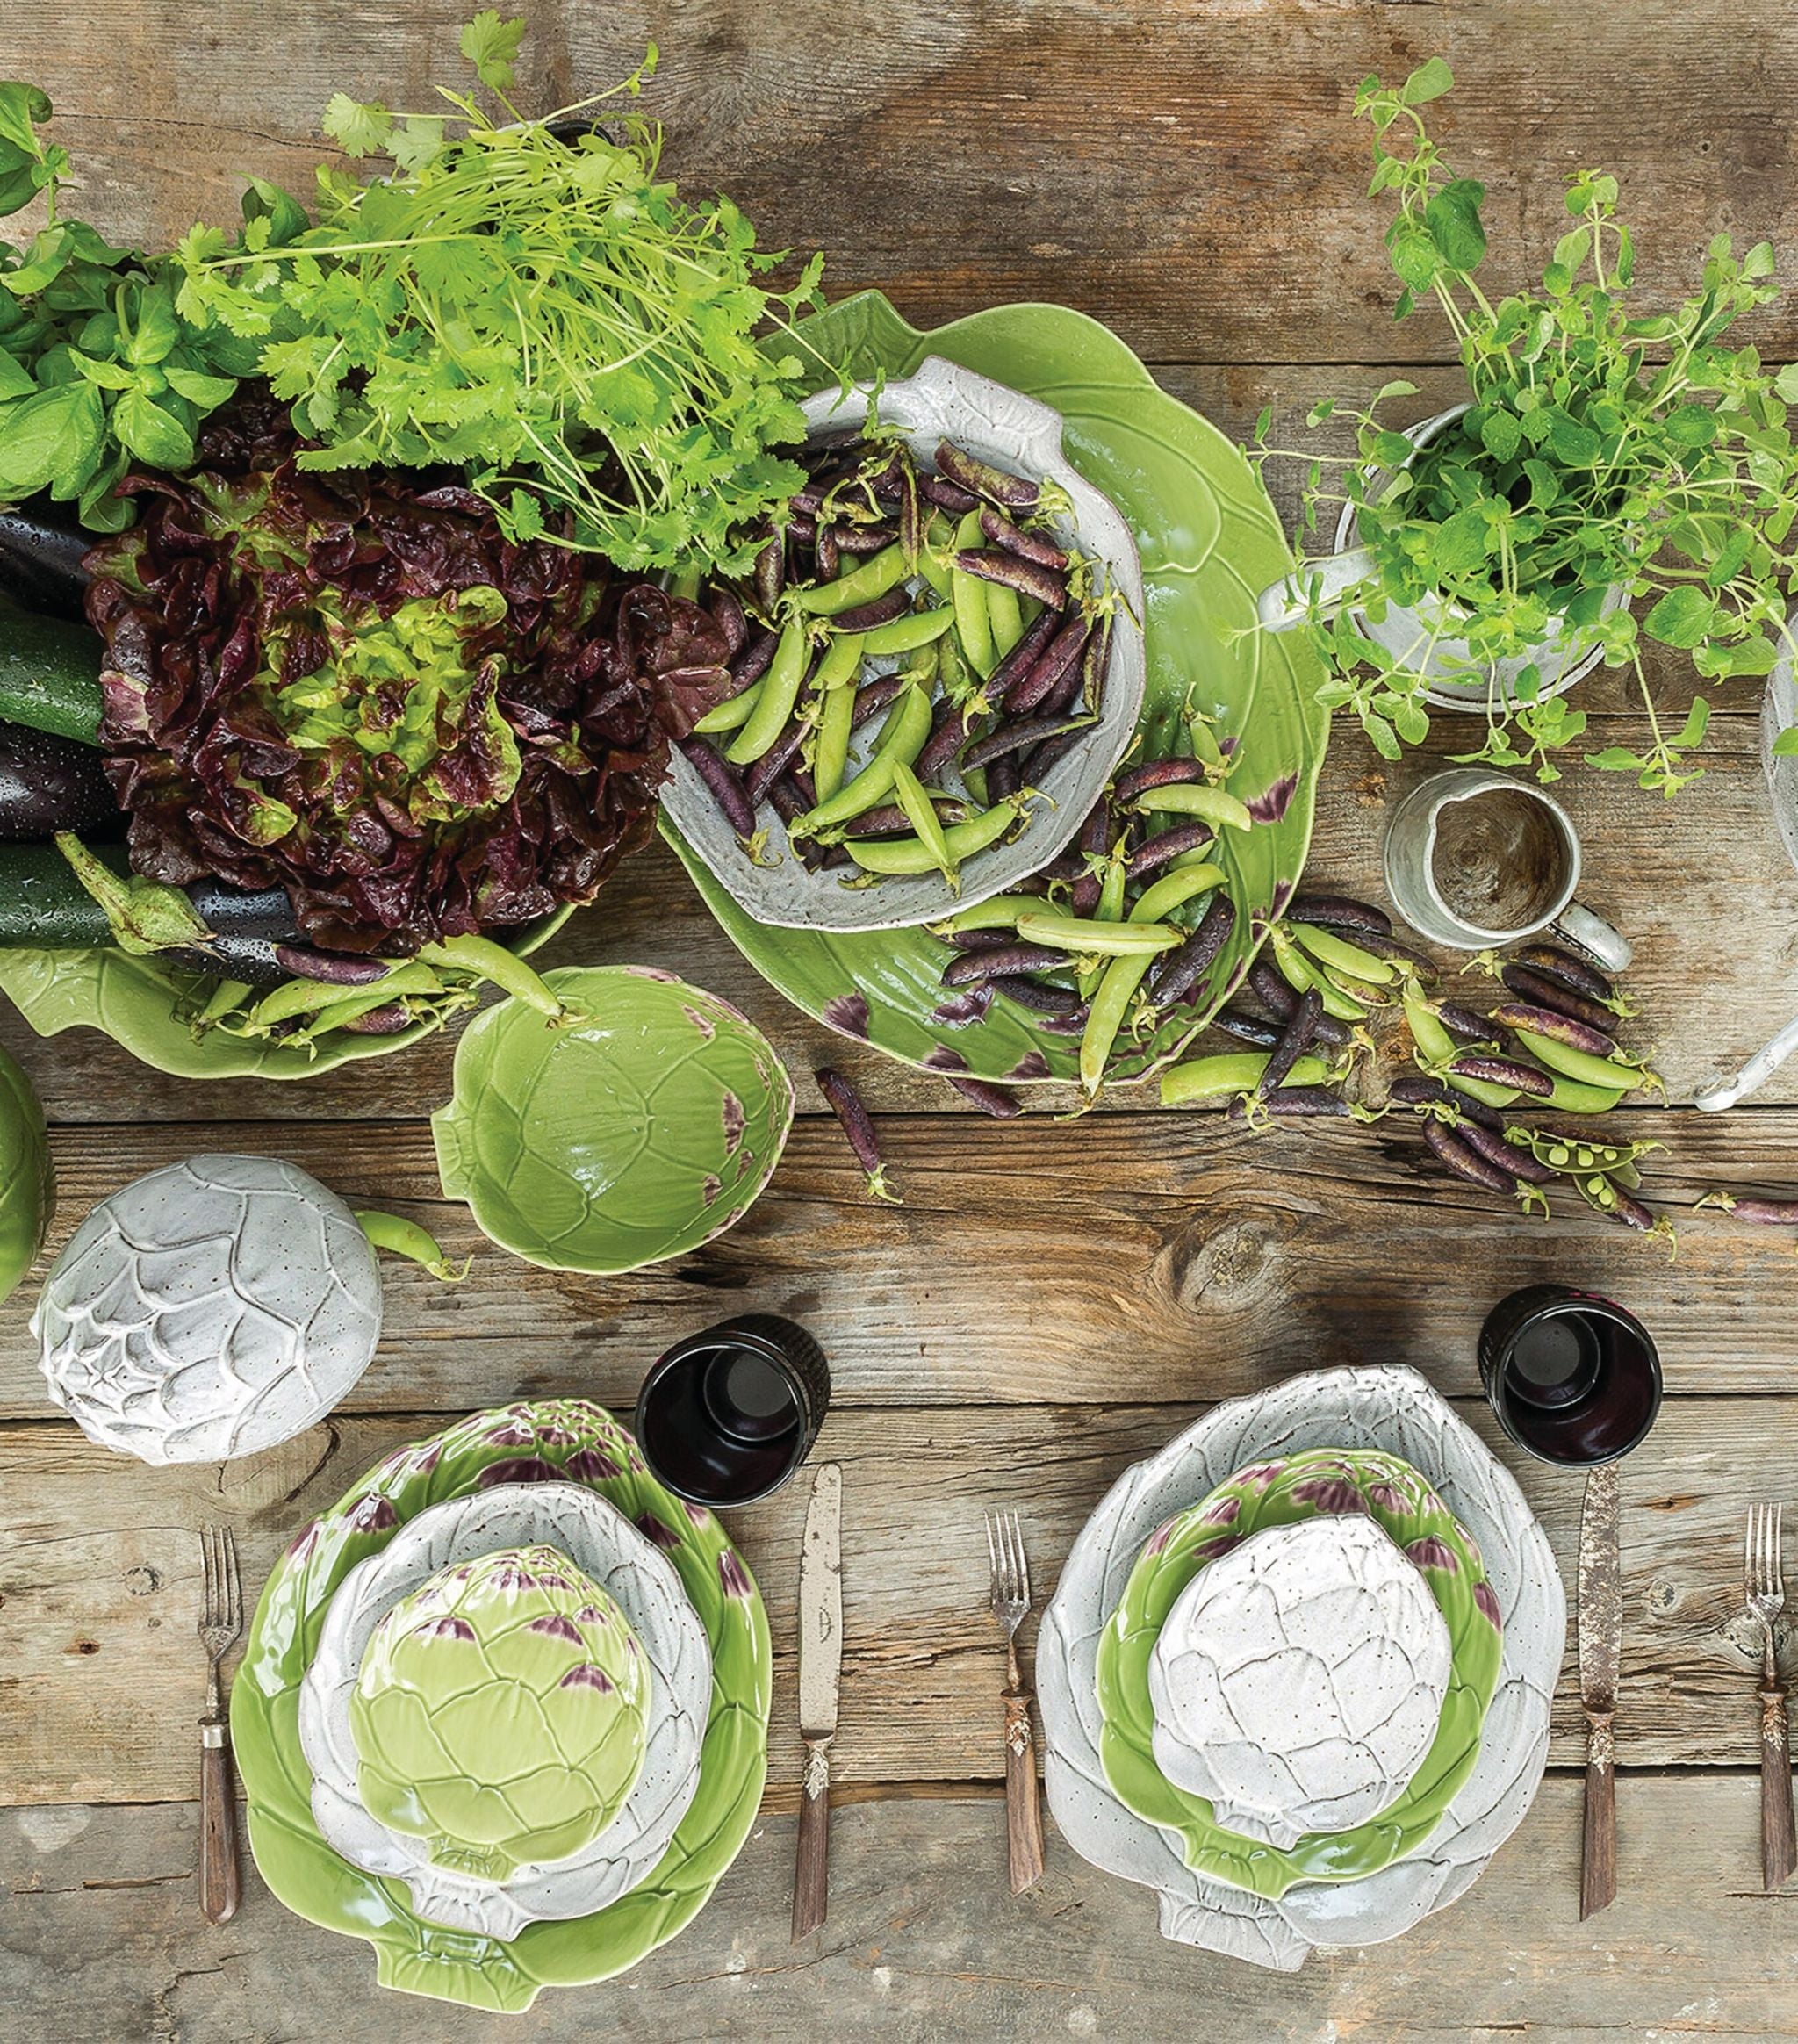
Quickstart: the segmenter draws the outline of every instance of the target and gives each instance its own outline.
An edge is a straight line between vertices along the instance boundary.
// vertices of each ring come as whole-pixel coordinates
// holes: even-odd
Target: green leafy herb
[[[524,120],[508,97],[523,25],[486,11],[464,29],[461,48],[504,117],[498,122],[470,94],[443,93],[456,117],[401,114],[336,96],[325,115],[326,130],[353,155],[385,153],[394,173],[365,184],[329,168],[319,172],[315,224],[288,194],[253,186],[240,236],[197,227],[181,242],[179,313],[208,333],[254,344],[276,395],[291,402],[295,428],[318,444],[302,458],[311,469],[452,464],[465,471],[511,537],[550,536],[630,568],[668,567],[687,558],[742,566],[750,528],[780,508],[804,479],[776,450],[802,437],[796,352],[759,343],[769,321],[784,327],[817,295],[815,262],[788,292],[770,292],[760,281],[782,258],[756,250],[753,229],[726,198],[693,206],[659,174],[660,131],[634,113],[613,117],[604,134],[585,116],[615,95],[636,96],[656,55],[619,87],[539,120]]]
[[[1391,607],[1413,610],[1468,648],[1464,677],[1482,680],[1498,660],[1534,660],[1550,638],[1570,661],[1595,648],[1607,666],[1633,669],[1651,721],[1651,741],[1641,753],[1614,746],[1589,757],[1669,795],[1697,776],[1686,756],[1702,741],[1709,709],[1701,697],[1679,732],[1665,731],[1642,665],[1643,638],[1687,653],[1704,680],[1767,673],[1786,644],[1798,471],[1786,406],[1798,397],[1798,374],[1765,371],[1754,348],[1723,345],[1725,329],[1777,295],[1768,244],[1737,256],[1726,234],[1709,244],[1699,290],[1673,313],[1643,316],[1629,309],[1635,251],[1612,176],[1584,169],[1568,180],[1569,226],[1543,269],[1542,287],[1491,300],[1473,276],[1486,253],[1480,184],[1452,174],[1417,110],[1453,84],[1448,65],[1433,58],[1395,90],[1365,79],[1355,104],[1376,134],[1371,191],[1397,203],[1385,245],[1400,286],[1399,318],[1430,297],[1456,337],[1472,402],[1465,415],[1420,450],[1377,416],[1384,402],[1413,387],[1391,384],[1354,418],[1357,447],[1339,485],[1326,488],[1314,460],[1303,529],[1315,534],[1325,514],[1346,504],[1374,565],[1348,602],[1377,619]],[[1305,627],[1332,671],[1321,699],[1352,710],[1387,758],[1427,735],[1426,680],[1356,627],[1313,602]],[[1479,759],[1557,777],[1551,754],[1581,737],[1586,718],[1561,695],[1544,696],[1540,670],[1528,664],[1510,700],[1492,702]],[[1640,609],[1605,606],[1616,589]],[[1798,733],[1786,733],[1779,749],[1798,753]]]
[[[77,507],[81,522],[95,530],[116,531],[128,522],[131,510],[111,493],[133,462],[176,469],[193,462],[197,423],[235,390],[237,378],[253,368],[256,349],[223,331],[203,339],[178,315],[166,264],[110,246],[90,226],[60,217],[59,189],[69,169],[68,156],[39,133],[53,112],[47,96],[29,84],[0,82],[0,217],[16,213],[42,193],[47,223],[23,249],[0,243],[0,502],[15,503],[44,491]]]

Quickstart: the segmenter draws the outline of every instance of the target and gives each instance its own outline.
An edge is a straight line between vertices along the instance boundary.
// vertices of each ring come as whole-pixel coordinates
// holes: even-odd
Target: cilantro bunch
[[[262,372],[313,448],[301,458],[308,469],[456,466],[493,507],[509,538],[550,536],[636,570],[694,559],[741,566],[748,529],[782,506],[805,479],[776,449],[802,438],[795,355],[762,347],[758,335],[816,300],[816,262],[788,292],[773,293],[760,281],[782,258],[756,250],[753,229],[727,198],[690,205],[659,175],[659,129],[629,113],[600,128],[586,117],[605,99],[637,93],[656,57],[619,87],[539,120],[525,120],[509,97],[523,25],[486,11],[464,30],[461,47],[505,119],[496,123],[471,94],[442,92],[452,114],[401,115],[337,95],[325,114],[325,128],[352,156],[386,155],[392,173],[365,184],[327,167],[318,173],[315,222],[290,195],[258,182],[247,195],[241,234],[198,226],[180,242],[178,313],[205,332],[256,347]]]
[[[234,393],[237,378],[254,368],[256,349],[223,332],[202,336],[177,313],[167,264],[111,246],[88,224],[60,216],[59,191],[71,167],[66,153],[38,133],[53,112],[48,98],[34,86],[0,82],[0,218],[16,214],[43,193],[47,222],[24,249],[0,241],[0,503],[16,503],[43,492],[76,505],[83,525],[113,532],[129,522],[131,508],[111,493],[133,463],[176,471],[193,463],[197,423]]]
[[[1697,292],[1669,314],[1631,312],[1634,251],[1614,177],[1589,169],[1570,178],[1565,205],[1571,220],[1535,287],[1492,299],[1475,278],[1486,253],[1481,184],[1452,175],[1418,111],[1453,85],[1448,65],[1433,58],[1393,90],[1368,77],[1354,103],[1375,133],[1372,194],[1391,194],[1398,208],[1385,242],[1401,287],[1397,318],[1431,299],[1456,336],[1472,408],[1421,450],[1377,418],[1380,405],[1416,387],[1389,383],[1354,420],[1357,450],[1334,489],[1313,461],[1305,498],[1305,532],[1346,503],[1374,565],[1343,614],[1327,616],[1315,602],[1305,626],[1332,672],[1321,699],[1353,709],[1384,757],[1426,736],[1425,680],[1359,630],[1353,612],[1413,608],[1469,646],[1474,679],[1497,659],[1532,657],[1550,633],[1636,674],[1652,734],[1644,752],[1610,748],[1587,758],[1669,795],[1698,776],[1686,755],[1703,740],[1709,705],[1698,695],[1678,731],[1665,730],[1643,668],[1643,640],[1684,651],[1704,680],[1768,673],[1789,637],[1786,623],[1798,473],[1786,401],[1798,398],[1798,371],[1767,372],[1754,348],[1724,345],[1728,327],[1777,295],[1770,244],[1735,256],[1727,234],[1710,242]],[[1551,753],[1580,738],[1587,719],[1563,696],[1543,698],[1540,671],[1529,661],[1511,699],[1491,703],[1485,745],[1468,757],[1557,777]],[[1603,608],[1611,588],[1623,589],[1636,608]],[[1256,432],[1264,457],[1269,416]]]

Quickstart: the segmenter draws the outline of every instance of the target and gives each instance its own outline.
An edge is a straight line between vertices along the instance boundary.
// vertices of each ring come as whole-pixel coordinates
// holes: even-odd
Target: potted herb
[[[1636,673],[1651,734],[1644,752],[1613,747],[1586,757],[1669,795],[1698,775],[1687,757],[1701,741],[1710,712],[1701,695],[1677,730],[1664,723],[1643,669],[1643,639],[1685,651],[1703,680],[1770,673],[1784,644],[1798,471],[1785,405],[1798,395],[1798,371],[1767,371],[1753,347],[1723,344],[1733,322],[1777,296],[1770,244],[1736,256],[1725,234],[1710,242],[1698,291],[1669,314],[1632,311],[1633,247],[1612,176],[1586,169],[1568,180],[1569,226],[1535,287],[1492,299],[1476,277],[1486,253],[1482,184],[1451,172],[1419,111],[1453,85],[1448,64],[1432,58],[1394,90],[1370,76],[1356,91],[1355,112],[1375,129],[1373,194],[1391,194],[1399,210],[1385,240],[1401,287],[1397,318],[1431,299],[1453,330],[1468,381],[1467,402],[1407,433],[1385,424],[1380,410],[1416,386],[1390,382],[1353,419],[1356,447],[1334,486],[1311,456],[1302,530],[1310,538],[1334,517],[1336,555],[1310,561],[1262,599],[1263,623],[1305,630],[1328,666],[1321,700],[1353,710],[1384,757],[1426,737],[1430,704],[1480,708],[1487,719],[1484,745],[1465,757],[1557,777],[1553,754],[1581,737],[1586,720],[1565,692],[1598,662]],[[1255,434],[1262,458],[1272,454],[1265,411]],[[1316,426],[1336,409],[1325,402],[1309,415]]]

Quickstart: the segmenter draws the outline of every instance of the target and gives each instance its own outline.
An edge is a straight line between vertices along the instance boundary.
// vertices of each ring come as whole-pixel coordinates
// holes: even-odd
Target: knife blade
[[[799,1726],[806,1751],[797,1846],[792,1935],[795,1941],[824,1923],[828,1899],[829,1753],[838,1725],[842,1644],[840,1521],[842,1486],[841,1465],[829,1462],[818,1467],[806,1519],[801,1558],[799,1592]]]
[[[1581,1704],[1589,1727],[1582,1863],[1580,1916],[1583,1920],[1611,1904],[1616,1891],[1614,1720],[1620,1676],[1622,1633],[1622,1591],[1619,1535],[1621,1485],[1615,1463],[1595,1466],[1588,1474],[1582,1512],[1578,1570],[1578,1650]]]

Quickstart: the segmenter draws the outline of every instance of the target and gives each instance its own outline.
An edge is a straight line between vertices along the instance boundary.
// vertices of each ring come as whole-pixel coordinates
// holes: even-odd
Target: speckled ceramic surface
[[[676,751],[664,800],[666,812],[687,842],[741,906],[760,924],[802,929],[847,932],[895,929],[923,924],[1010,889],[1064,849],[1104,789],[1137,727],[1145,688],[1143,583],[1133,536],[1118,508],[1082,477],[1062,450],[1062,419],[1048,404],[933,354],[910,377],[874,385],[832,386],[805,401],[807,421],[817,431],[862,422],[875,395],[881,421],[903,431],[920,461],[928,464],[943,437],[1010,471],[1058,484],[1072,502],[1072,515],[1055,528],[1058,540],[1104,564],[1109,585],[1121,593],[1099,721],[1045,776],[1026,831],[966,861],[957,892],[939,875],[888,878],[871,887],[845,887],[836,871],[809,872],[788,850],[783,823],[769,818],[767,863],[752,862],[692,763]],[[878,733],[873,725],[854,741],[850,772],[865,761]],[[898,666],[897,659],[872,663],[880,671]]]
[[[514,1000],[485,1010],[467,1028],[456,1051],[453,1098],[431,1119],[444,1192],[467,1200],[483,1232],[511,1253],[549,1268],[616,1275],[698,1248],[734,1225],[766,1186],[785,1146],[795,1106],[791,1082],[769,1041],[732,1005],[659,969],[626,966],[559,969],[544,975],[557,996],[579,1011],[579,1020],[550,1030],[537,1011]]]
[[[1307,1832],[1340,1832],[1376,1817],[1399,1797],[1434,1741],[1451,1669],[1449,1630],[1417,1569],[1370,1518],[1326,1517],[1268,1529],[1212,1562],[1187,1586],[1169,1614],[1149,1661],[1155,1761],[1172,1783],[1211,1801],[1220,1824],[1276,1846],[1290,1846]]]
[[[1293,1968],[1316,1947],[1363,1945],[1397,1936],[1464,1892],[1526,1812],[1546,1760],[1550,1702],[1564,1647],[1565,1600],[1550,1547],[1514,1479],[1419,1374],[1406,1369],[1372,1367],[1307,1373],[1255,1397],[1221,1404],[1113,1486],[1080,1536],[1043,1621],[1036,1661],[1050,1804],[1066,1839],[1089,1860],[1157,1892],[1162,1934],[1268,1967]],[[1145,1544],[1155,1530],[1255,1459],[1325,1447],[1384,1448],[1423,1473],[1480,1548],[1503,1626],[1502,1664],[1477,1760],[1441,1823],[1416,1851],[1362,1880],[1300,1882],[1274,1901],[1200,1875],[1186,1866],[1175,1839],[1128,1810],[1108,1784],[1098,1754],[1103,1726],[1094,1677],[1099,1639]]]
[[[547,1400],[480,1413],[390,1456],[299,1535],[272,1571],[251,1622],[231,1694],[231,1739],[248,1805],[249,1839],[259,1871],[278,1899],[313,1922],[373,1945],[381,1985],[501,2012],[526,2010],[543,1988],[591,1983],[620,1974],[679,1932],[705,1904],[752,1827],[765,1778],[772,1661],[766,1617],[752,1575],[711,1512],[684,1504],[651,1476],[629,1432],[601,1407],[583,1400]],[[419,1917],[403,1882],[357,1868],[324,1842],[310,1806],[311,1777],[298,1738],[298,1693],[335,1593],[350,1573],[431,1506],[515,1484],[579,1484],[610,1501],[671,1561],[711,1647],[712,1679],[701,1749],[700,1788],[657,1866],[615,1903],[581,1917],[532,1923],[510,1940],[450,1931]]]
[[[1147,1539],[1097,1648],[1096,1679],[1103,1728],[1099,1753],[1108,1782],[1129,1810],[1176,1838],[1190,1868],[1274,1899],[1304,1879],[1341,1882],[1372,1874],[1414,1849],[1429,1834],[1474,1766],[1501,1659],[1498,1612],[1479,1551],[1422,1474],[1385,1450],[1315,1449],[1284,1456],[1259,1455],[1199,1503],[1173,1517]],[[1169,1779],[1156,1760],[1149,1665],[1173,1608],[1194,1580],[1262,1528],[1345,1515],[1367,1516],[1402,1549],[1449,1627],[1452,1664],[1425,1755],[1380,1814],[1341,1829],[1304,1832],[1290,1845],[1269,1846],[1224,1824],[1208,1799]]]
[[[265,1155],[199,1155],[149,1173],[94,1206],[47,1278],[32,1321],[48,1392],[93,1440],[154,1464],[221,1460],[260,1452],[301,1432],[328,1413],[359,1379],[373,1357],[381,1323],[381,1284],[373,1249],[346,1203],[292,1162]]]
[[[588,1915],[627,1894],[660,1860],[695,1794],[712,1664],[705,1631],[669,1558],[603,1497],[579,1484],[498,1485],[428,1509],[350,1573],[329,1605],[317,1652],[301,1686],[298,1731],[312,1781],[312,1810],[326,1839],[356,1866],[406,1882],[419,1916],[453,1929],[501,1938],[514,1937],[530,1922]],[[651,1673],[643,1764],[618,1815],[582,1849],[552,1865],[521,1865],[501,1882],[434,1867],[412,1839],[372,1817],[359,1794],[359,1754],[350,1720],[351,1701],[367,1647],[383,1618],[422,1585],[478,1558],[527,1542],[543,1543],[615,1601]]]

